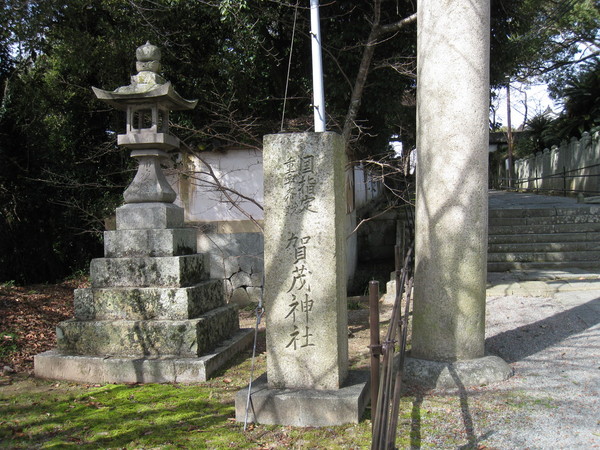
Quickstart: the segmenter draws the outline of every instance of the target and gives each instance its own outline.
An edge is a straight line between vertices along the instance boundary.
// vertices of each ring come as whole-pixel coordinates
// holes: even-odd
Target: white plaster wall
[[[189,168],[196,173],[195,177],[181,180],[178,187],[180,191],[188,189],[187,195],[182,195],[186,210],[186,220],[206,222],[217,221],[232,221],[249,220],[248,214],[255,220],[263,220],[263,212],[257,205],[232,193],[229,194],[237,206],[232,205],[224,193],[218,190],[211,176],[207,175],[208,169],[200,159],[190,156],[188,162]],[[201,154],[202,159],[210,166],[221,184],[245,196],[253,199],[261,205],[263,204],[263,160],[261,151],[245,149],[234,149],[220,152],[207,152]],[[189,186],[185,187],[181,184],[190,182]]]
[[[355,200],[355,208],[359,208],[367,204],[383,192],[383,188],[380,181],[376,181],[371,173],[364,168],[363,164],[354,166],[354,178]]]
[[[189,172],[196,174],[191,177],[178,177],[172,174],[167,177],[177,194],[176,203],[185,208],[185,222],[227,222],[246,221],[250,218],[238,208],[242,209],[255,220],[263,220],[263,211],[253,203],[231,194],[232,198],[236,200],[239,208],[234,207],[223,193],[217,190],[211,177],[207,175],[208,169],[200,159],[192,156],[185,156],[183,163]],[[255,200],[262,205],[264,200],[263,187],[263,158],[262,151],[243,149],[233,149],[225,151],[200,153],[201,158],[211,167],[221,184]],[[356,209],[367,204],[384,192],[381,182],[374,180],[372,175],[362,166],[355,166],[353,171],[355,196],[354,209],[346,215],[347,253],[347,270],[348,280],[353,277],[357,262],[357,234],[352,232],[356,225]],[[228,246],[224,242],[225,237],[221,236],[220,250],[226,249],[235,258],[237,236],[230,236],[232,244]],[[230,278],[235,271],[223,269],[223,274],[212,274],[218,278]],[[263,270],[257,266],[253,270]]]

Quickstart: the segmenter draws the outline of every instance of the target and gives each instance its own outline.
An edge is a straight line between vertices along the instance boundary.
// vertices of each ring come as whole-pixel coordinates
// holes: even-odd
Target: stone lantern
[[[198,102],[182,99],[160,75],[160,50],[147,42],[136,50],[138,75],[132,77],[131,84],[112,91],[93,89],[98,98],[127,113],[126,132],[118,136],[118,144],[128,148],[139,163],[137,174],[124,194],[125,205],[116,208],[116,229],[104,232],[104,258],[94,258],[90,264],[90,287],[74,290],[74,318],[57,324],[57,348],[37,355],[34,359],[35,373],[37,377],[99,383],[176,382],[192,383],[204,381],[227,360],[252,340],[252,329],[239,329],[237,306],[225,302],[222,279],[210,279],[210,255],[197,253],[197,230],[184,224],[184,208],[174,204],[176,194],[167,181],[160,164],[170,151],[179,148],[179,140],[168,132],[168,115],[170,110],[191,110]]]
[[[138,74],[131,77],[131,84],[112,91],[107,91],[96,88],[92,88],[97,98],[106,102],[115,108],[126,111],[126,133],[118,135],[117,144],[132,149],[131,156],[139,161],[138,171],[133,181],[124,193],[125,203],[173,203],[177,196],[166,179],[160,166],[161,159],[167,158],[167,151],[179,149],[179,139],[169,133],[169,110],[191,110],[196,106],[197,100],[185,100],[174,90],[172,84],[159,75],[161,54],[159,48],[148,42],[136,50],[136,67]]]

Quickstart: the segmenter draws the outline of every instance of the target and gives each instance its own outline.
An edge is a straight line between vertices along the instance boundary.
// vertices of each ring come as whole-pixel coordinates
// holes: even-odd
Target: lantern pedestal
[[[161,150],[133,150],[130,156],[138,160],[138,171],[133,181],[124,193],[124,198],[126,203],[136,203],[159,202],[171,203],[175,201],[176,197],[176,192],[172,189],[165,176],[160,165],[160,160],[168,157],[167,153]]]

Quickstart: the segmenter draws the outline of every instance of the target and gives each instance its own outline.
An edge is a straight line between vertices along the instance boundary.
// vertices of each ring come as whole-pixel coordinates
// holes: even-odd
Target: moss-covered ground
[[[360,423],[335,427],[301,428],[249,424],[247,431],[235,419],[234,400],[236,392],[246,386],[250,378],[251,348],[241,353],[210,380],[196,385],[89,385],[36,379],[31,374],[33,355],[52,347],[55,341],[53,327],[59,321],[72,316],[72,289],[77,286],[70,282],[54,286],[23,287],[0,285],[0,348],[3,352],[0,359],[0,448],[19,449],[52,448],[129,448],[133,449],[206,448],[212,449],[229,448],[269,449],[273,448],[348,449],[371,448],[371,416],[368,408]],[[535,410],[553,411],[557,404],[547,397],[533,397],[517,391],[505,392],[489,387],[453,393],[406,391],[401,400],[396,444],[398,448],[462,448],[485,449],[488,438],[515,421],[527,421],[529,412]],[[366,368],[369,360],[368,339],[368,313],[362,297],[349,314],[350,366],[355,369]],[[260,332],[255,377],[266,371],[266,355],[264,332]],[[254,320],[251,309],[239,313],[244,327],[253,326]],[[382,311],[382,335],[388,322],[389,309]]]
[[[232,448],[272,449],[279,448],[336,449],[356,449],[371,448],[371,420],[369,408],[360,423],[334,427],[302,428],[250,424],[245,432],[242,424],[235,421],[234,399],[236,392],[247,384],[250,371],[250,352],[245,352],[211,380],[197,385],[88,385],[36,379],[25,374],[0,377],[0,448],[21,449],[46,448],[121,448],[134,449],[207,448],[211,449]],[[540,400],[517,394],[502,395],[483,388],[470,390],[466,393],[418,392],[405,392],[401,401],[396,444],[398,448],[461,448],[486,449],[485,441],[501,423],[506,423],[515,414],[522,416],[529,408],[539,408]],[[261,374],[265,369],[266,356],[263,351],[257,358],[256,372]]]

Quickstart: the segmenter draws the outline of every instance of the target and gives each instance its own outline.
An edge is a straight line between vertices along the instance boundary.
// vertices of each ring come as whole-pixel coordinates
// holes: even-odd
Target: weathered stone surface
[[[137,159],[138,163],[138,170],[132,182],[123,194],[126,203],[145,203],[158,202],[171,203],[175,200],[177,196],[167,180],[161,168],[161,160],[168,158],[168,154],[164,151],[157,148],[152,148],[152,144],[156,142],[156,138],[162,137],[161,141],[166,138],[176,144],[178,143],[176,138],[164,133],[155,133],[143,131],[144,132],[124,135],[125,139],[119,139],[119,145],[123,145],[130,146],[136,150],[131,151],[131,156]]]
[[[230,280],[234,287],[242,287],[253,286],[253,281],[251,274],[241,270],[231,275]]]
[[[346,206],[345,193],[345,161],[343,140],[338,134],[325,132],[269,135],[264,138],[265,208],[264,233],[271,238],[265,240],[265,302],[267,326],[267,345],[269,352],[267,363],[269,389],[338,389],[342,385],[348,370],[345,233]]]
[[[215,348],[218,343],[232,335],[239,328],[236,308],[233,304],[209,311],[198,319],[186,320],[146,320],[78,321],[73,319],[62,322],[57,326],[57,351],[66,354],[144,357],[149,356],[168,356],[191,357],[198,356]]]
[[[235,289],[234,289],[231,295],[229,302],[240,306],[241,307],[247,306],[251,303],[251,299],[246,289],[248,288],[240,287]]]
[[[254,333],[252,329],[240,329],[234,335],[220,343],[215,350],[199,357],[188,358],[172,357],[150,358],[76,355],[66,355],[53,350],[39,354],[34,357],[35,377],[91,383],[197,383],[205,381],[228,360],[252,343]]]
[[[482,0],[477,2],[453,2],[449,8],[442,8],[435,2],[421,1],[418,10],[418,72],[416,214],[415,268],[412,352],[415,357],[429,360],[451,361],[484,357],[484,348],[488,212],[489,71],[490,1]]]
[[[182,228],[184,221],[184,209],[171,203],[130,203],[116,209],[116,218],[117,230],[146,229],[155,229]]]
[[[224,305],[223,285],[219,280],[212,280],[185,288],[95,288],[77,289],[74,294],[75,318],[79,320],[116,320],[120,319],[139,320],[162,319],[180,320],[196,318],[207,311]]]
[[[182,287],[189,286],[208,279],[207,255],[202,254],[197,254],[173,257],[116,258],[106,258],[92,259],[90,267],[90,279],[92,287],[96,288],[111,287]]]
[[[166,151],[172,150],[178,148],[181,141],[176,137],[167,133],[143,132],[145,133],[127,134],[119,134],[117,137],[117,144],[132,149],[145,149],[151,146],[154,148]],[[126,198],[125,199],[128,203],[133,202],[134,198]],[[160,201],[160,197],[154,197],[151,201]],[[165,201],[168,201],[169,197],[165,197]]]
[[[359,422],[369,399],[369,377],[367,372],[351,371],[342,387],[334,390],[323,390],[267,389],[268,383],[264,375],[252,383],[251,401],[247,421],[264,424],[275,424],[302,427],[314,427],[333,426]],[[236,421],[245,422],[248,387],[236,393]]]
[[[247,273],[259,274],[262,279],[263,265],[263,252],[264,242],[262,233],[233,233],[229,234],[209,233],[201,233],[198,234],[198,251],[209,254],[211,258],[211,278],[217,278],[226,279],[231,277],[231,275],[241,270]]]
[[[482,386],[506,380],[513,374],[513,370],[507,363],[497,356],[486,356],[481,358],[459,361],[453,363],[406,358],[404,369],[404,379],[407,384],[430,389],[450,389]]]
[[[124,257],[145,257],[178,256],[196,253],[196,230],[192,228],[177,228],[175,229],[141,230],[126,230],[108,231],[104,232],[104,256],[109,258]]]
[[[259,303],[260,300],[262,300],[263,293],[263,289],[260,287],[250,287],[246,288],[246,290],[250,299],[250,302],[255,303]]]

